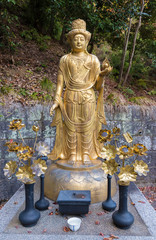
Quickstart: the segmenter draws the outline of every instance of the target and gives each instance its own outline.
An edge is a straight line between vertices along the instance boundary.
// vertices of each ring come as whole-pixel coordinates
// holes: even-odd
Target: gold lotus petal
[[[148,171],[149,173],[149,169],[147,164],[142,160],[136,160],[134,164],[133,163],[134,169],[134,171],[140,176],[144,175],[145,177],[147,174]]]
[[[34,132],[38,132],[39,130],[39,126],[37,126],[33,125],[32,128],[32,129]]]
[[[25,165],[25,166],[19,168],[17,173],[16,174],[17,179],[24,183],[34,183],[35,181],[34,177],[36,176],[32,173],[32,170],[30,166]]]
[[[106,174],[108,174],[113,175],[116,171],[117,173],[118,168],[117,170],[118,166],[118,163],[114,160],[116,159],[112,159],[108,161],[107,159],[102,165],[102,168]]]
[[[17,162],[12,160],[7,163],[6,164],[3,170],[4,170],[4,175],[8,177],[8,178],[12,176],[15,172],[17,168]]]
[[[133,148],[130,148],[130,147],[126,145],[122,145],[118,150],[118,154],[120,159],[128,158],[129,157],[133,156]],[[124,151],[125,148],[127,151]]]
[[[102,158],[104,159],[111,160],[109,159],[114,159],[117,153],[116,147],[113,145],[108,144],[108,145],[103,147],[101,153]]]
[[[37,175],[35,176],[40,176],[40,175],[45,173],[47,169],[47,166],[45,161],[41,159],[37,159],[36,161],[35,159],[31,167],[33,174]]]
[[[113,136],[113,134],[111,134],[111,130],[103,129],[101,129],[98,135],[98,139],[100,142],[104,142],[111,141],[111,139]],[[101,135],[104,133],[108,134],[105,136]]]
[[[33,154],[34,154],[34,150],[30,147],[29,146],[25,146],[21,145],[21,147],[19,147],[17,155],[18,158],[19,156],[19,159],[26,161],[31,158],[32,158]]]
[[[134,140],[133,139],[129,132],[125,133],[123,135],[125,139],[128,143],[130,143]]]
[[[119,180],[126,183],[126,182],[135,181],[136,181],[137,174],[134,170],[134,167],[129,166],[131,165],[126,165],[128,166],[122,167],[120,169],[120,173],[118,174]]]

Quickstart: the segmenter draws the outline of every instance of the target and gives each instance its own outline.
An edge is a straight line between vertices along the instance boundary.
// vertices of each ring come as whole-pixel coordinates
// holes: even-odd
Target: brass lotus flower
[[[20,119],[14,119],[14,120],[10,122],[9,128],[12,130],[19,130],[24,127],[25,127],[25,124],[22,124],[22,120]]]
[[[3,170],[4,171],[4,175],[9,178],[16,172],[17,166],[17,162],[12,160],[7,163],[6,164]]]
[[[113,175],[116,171],[117,173],[118,163],[114,160],[116,159],[110,159],[112,160],[107,160],[103,163],[102,168],[106,174],[108,174]]]
[[[98,139],[99,141],[105,143],[103,142],[111,141],[111,139],[113,136],[113,134],[111,134],[111,131],[106,129],[102,130],[104,129],[101,129],[98,135]]]
[[[105,159],[109,160],[115,158],[115,157],[117,153],[116,147],[113,145],[108,144],[108,145],[103,147],[101,153],[103,159]]]
[[[40,176],[40,175],[45,173],[47,168],[46,162],[45,161],[41,159],[36,159],[38,160],[34,160],[34,162],[31,166],[31,167],[33,174],[37,175],[35,176]]]
[[[19,168],[17,173],[16,174],[17,179],[24,183],[29,184],[33,183],[35,182],[34,177],[35,175],[33,173],[31,168],[29,167],[31,166],[26,165],[24,166]]]
[[[113,133],[116,135],[120,135],[120,128],[116,127],[113,128]]]
[[[8,147],[8,151],[11,152],[17,152],[19,147],[18,143],[16,142],[6,142],[5,145],[6,146]]]
[[[34,152],[32,148],[28,146],[23,146],[22,144],[19,148],[17,155],[18,156],[20,160],[22,160],[26,161],[32,157]]]
[[[148,150],[147,149],[143,144],[134,144],[133,147],[133,151],[134,153],[139,155],[140,156],[147,155],[147,153],[144,153]]]
[[[137,174],[134,170],[134,167],[132,167],[128,165],[124,167],[121,167],[120,169],[120,173],[118,175],[119,179],[118,184],[121,185],[129,185],[130,181],[136,181]]]
[[[133,163],[134,169],[134,171],[140,176],[144,175],[145,177],[147,174],[148,171],[149,173],[149,169],[147,164],[142,160],[136,160],[134,164]]]
[[[38,132],[39,130],[39,126],[37,126],[33,125],[32,129],[34,132]]]
[[[116,154],[118,154],[120,159],[123,159],[133,156],[133,152],[132,148],[131,148],[126,145],[124,145],[119,148],[118,149],[118,153]]]
[[[47,156],[50,152],[49,146],[43,142],[40,142],[36,144],[36,151],[37,151],[39,156]]]

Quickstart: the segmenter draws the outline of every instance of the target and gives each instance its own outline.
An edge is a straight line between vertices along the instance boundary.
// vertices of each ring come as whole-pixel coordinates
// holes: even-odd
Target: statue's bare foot
[[[90,165],[92,163],[88,155],[86,154],[84,154],[83,157],[83,163],[86,165]]]
[[[74,165],[76,162],[76,155],[72,154],[73,155],[70,155],[68,162],[68,164]]]

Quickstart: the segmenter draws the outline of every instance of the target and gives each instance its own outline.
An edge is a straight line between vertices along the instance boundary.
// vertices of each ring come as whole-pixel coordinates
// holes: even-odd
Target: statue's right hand
[[[59,105],[59,104],[56,100],[53,105],[50,109],[50,116],[52,116],[53,112]]]

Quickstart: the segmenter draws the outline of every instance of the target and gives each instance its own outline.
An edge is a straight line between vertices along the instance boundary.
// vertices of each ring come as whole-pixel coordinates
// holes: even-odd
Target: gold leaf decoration
[[[24,127],[25,127],[25,124],[22,124],[22,120],[20,119],[14,119],[14,120],[10,122],[9,128],[12,130],[19,130]]]
[[[134,169],[134,171],[140,176],[144,175],[145,177],[147,174],[148,171],[149,173],[149,169],[147,164],[142,160],[136,160],[134,164],[133,163]]]
[[[140,156],[147,155],[146,150],[147,152],[147,148],[142,144],[134,144],[133,147],[133,151],[134,153],[139,155]]]
[[[118,153],[116,154],[118,154],[120,159],[123,159],[133,156],[133,149],[127,146],[128,145],[124,145],[119,148],[118,149]]]
[[[33,125],[32,129],[34,132],[38,132],[39,130],[39,126],[37,126]]]
[[[112,159],[110,160],[106,160],[104,163],[103,161],[102,168],[106,174],[108,174],[113,175],[116,171],[117,173],[118,163],[114,160],[116,159]]]
[[[109,159],[114,159],[117,153],[116,147],[113,145],[108,144],[108,145],[103,147],[101,153],[102,158],[104,159],[111,160]]]
[[[120,173],[118,175],[119,179],[118,184],[121,185],[130,185],[128,184],[132,181],[136,181],[137,174],[134,170],[134,167],[128,165],[124,167],[121,167],[120,169]]]
[[[31,166],[31,167],[33,174],[37,175],[35,176],[40,176],[40,175],[45,173],[47,168],[46,162],[45,161],[41,159],[36,159],[38,160],[34,160],[34,162]]]
[[[40,142],[36,144],[36,151],[37,151],[39,156],[47,156],[50,152],[49,146],[43,142]]]
[[[29,184],[34,183],[35,181],[34,176],[35,176],[32,171],[31,167],[27,165],[24,166],[19,168],[17,173],[16,174],[17,179],[24,183]]]
[[[3,170],[4,171],[4,175],[9,178],[15,173],[18,166],[17,167],[17,162],[12,160],[7,163],[6,164]]]
[[[105,143],[103,142],[111,141],[111,140],[113,136],[113,134],[111,134],[111,131],[106,129],[102,130],[104,129],[101,129],[98,135],[98,139],[99,141]]]
[[[116,135],[120,135],[120,128],[116,127],[113,128],[113,133]]]
[[[123,135],[126,141],[129,143],[133,142],[133,139],[131,135],[129,134],[131,133],[126,132],[128,133],[124,133]]]
[[[27,161],[28,159],[32,158],[34,152],[32,148],[28,146],[25,146],[21,145],[18,150],[17,156],[18,156],[20,160],[22,160]]]

